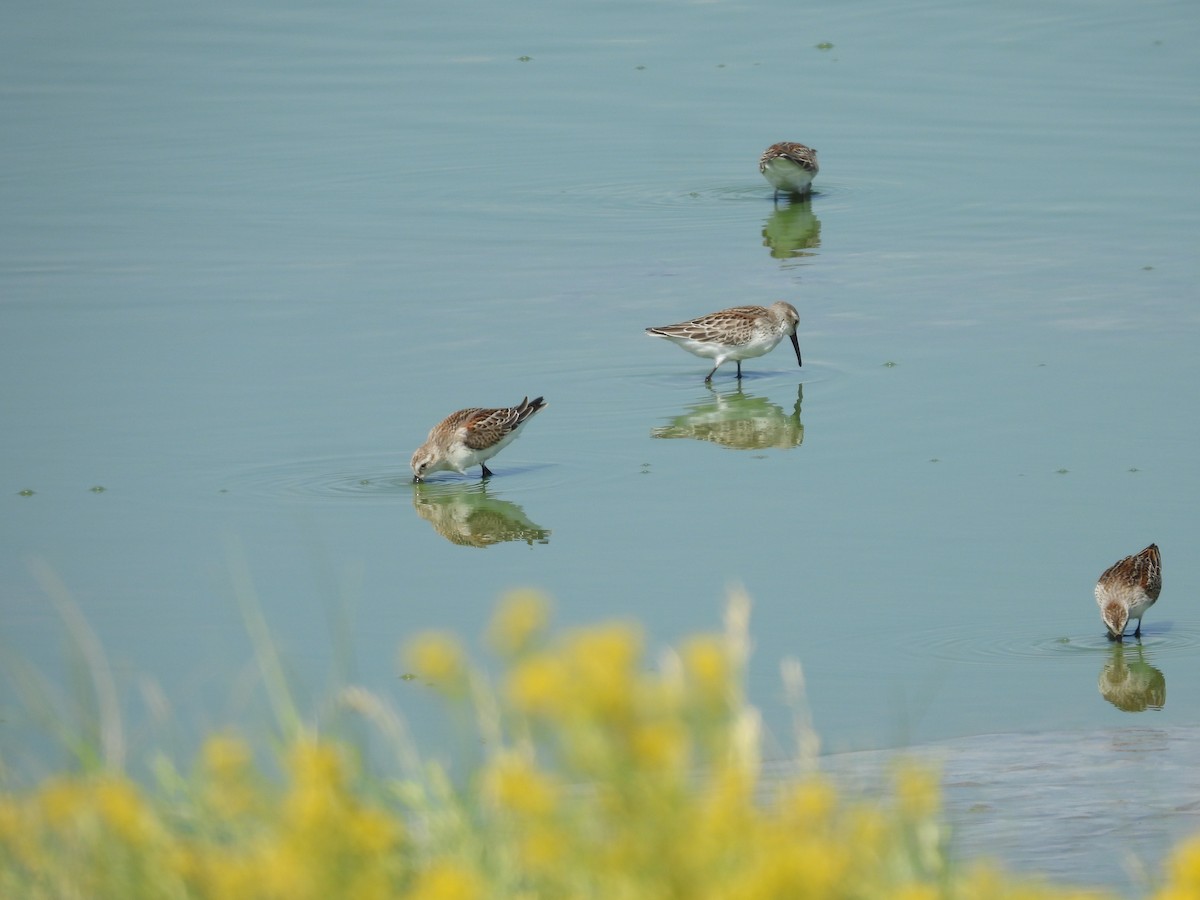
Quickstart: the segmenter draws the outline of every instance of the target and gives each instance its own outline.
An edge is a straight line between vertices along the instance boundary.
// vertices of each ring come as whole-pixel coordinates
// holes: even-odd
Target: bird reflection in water
[[[804,436],[804,427],[800,419],[803,387],[797,384],[797,398],[790,413],[766,398],[746,394],[741,390],[720,393],[709,387],[712,398],[700,402],[666,425],[654,428],[651,433],[654,438],[687,438],[714,443],[730,449],[759,450],[771,448],[786,449],[801,446]]]
[[[1101,670],[1098,680],[1098,690],[1106,700],[1119,709],[1129,712],[1140,712],[1149,709],[1163,709],[1166,699],[1166,688],[1165,677],[1160,670],[1145,660],[1143,647],[1139,644],[1123,645],[1118,643],[1113,646],[1111,654]]]
[[[772,258],[785,259],[817,255],[813,252],[820,246],[820,222],[813,213],[811,207],[811,198],[805,198],[776,207],[764,223],[762,231],[763,246],[768,247]]]
[[[523,541],[530,545],[548,543],[551,531],[531,522],[521,507],[514,503],[489,494],[486,484],[437,484],[419,483],[413,485],[413,505],[420,516],[431,524],[438,533],[453,543],[466,546],[485,547],[508,541]]]

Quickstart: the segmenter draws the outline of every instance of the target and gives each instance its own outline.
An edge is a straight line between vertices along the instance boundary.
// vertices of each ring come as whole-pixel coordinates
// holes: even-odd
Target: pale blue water
[[[41,558],[63,579],[117,665],[132,710],[139,676],[159,684],[183,733],[236,718],[254,675],[230,573],[239,552],[298,680],[318,694],[345,647],[360,681],[394,694],[420,729],[429,708],[395,677],[396,644],[427,626],[479,635],[500,590],[530,583],[553,593],[563,624],[636,615],[655,644],[717,626],[726,585],[743,584],[754,598],[751,686],[781,757],[791,752],[777,669],[786,655],[803,661],[815,723],[828,751],[920,744],[977,735],[1195,726],[1200,678],[1195,458],[1200,198],[1192,157],[1200,138],[1200,17],[1189,3],[880,4],[621,3],[373,6],[77,4],[9,10],[0,40],[0,630],[4,652],[64,681],[63,632],[29,563]],[[1166,587],[1146,619],[1141,660],[1162,674],[1166,702],[1127,713],[1097,689],[1112,658],[1090,591],[1102,569],[1154,540],[1162,547]],[[784,347],[746,365],[740,395],[729,372],[704,387],[705,364],[641,330],[730,305],[782,298],[801,310],[802,370]],[[494,464],[490,483],[454,476],[415,492],[407,459],[437,419],[462,406],[510,404],[542,393],[551,405]],[[763,148],[781,139],[817,146],[823,166],[810,204],[776,206],[755,165]],[[29,726],[7,694],[0,750],[27,756]]]

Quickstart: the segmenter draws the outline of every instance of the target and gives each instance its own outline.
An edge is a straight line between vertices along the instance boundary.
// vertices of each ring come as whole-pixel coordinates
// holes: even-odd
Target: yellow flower
[[[634,668],[641,654],[642,640],[640,630],[633,625],[623,624],[613,624],[605,626],[597,626],[577,632],[565,643],[564,657],[570,665],[576,694],[583,711],[608,718],[626,716],[630,710],[634,693]]]
[[[846,842],[865,858],[874,858],[882,856],[887,850],[892,836],[887,819],[878,809],[864,805],[858,805],[851,808],[846,815],[847,826]]]
[[[725,843],[746,840],[745,829],[755,810],[753,794],[754,783],[743,770],[734,766],[725,766],[710,775],[710,782],[697,799],[700,824]]]
[[[345,767],[336,747],[330,744],[324,744],[314,740],[302,739],[293,744],[288,753],[288,769],[294,784],[300,787],[326,788],[336,790],[343,786],[346,775]]]
[[[802,884],[807,894],[814,897],[836,896],[836,886],[846,878],[849,868],[849,855],[846,847],[824,839],[801,839],[795,842],[794,847],[789,854],[789,862],[798,874],[797,884]]]
[[[532,816],[544,816],[550,814],[556,807],[561,793],[558,784],[547,775],[539,771],[526,759],[515,754],[506,754],[493,762],[485,777],[485,787],[494,803],[501,808]]]
[[[319,870],[323,861],[320,847],[301,847],[289,842],[282,842],[261,848],[254,858],[241,867],[231,867],[227,874],[235,883],[245,878],[252,882],[246,885],[249,896],[300,898],[314,896]]]
[[[811,778],[796,784],[791,785],[781,799],[781,809],[786,817],[806,829],[827,823],[835,810],[837,802],[837,791],[827,782],[818,778]]]
[[[205,799],[214,813],[225,819],[232,819],[249,813],[259,799],[255,792],[251,778],[253,755],[248,745],[240,739],[227,736],[214,736],[206,740],[201,750],[201,765],[209,780],[205,787]]]
[[[11,795],[0,796],[0,861],[7,857],[16,859],[22,865],[33,868],[44,865],[38,839],[38,829],[33,828],[27,810],[27,806]],[[0,886],[3,886],[3,878],[0,874]]]
[[[634,759],[641,768],[649,770],[680,771],[687,765],[690,748],[689,733],[682,723],[668,720],[636,726],[631,737],[631,743]]]
[[[448,862],[444,861],[434,864],[419,877],[409,896],[414,900],[481,900],[486,896],[485,887],[477,875],[471,871]]]
[[[989,898],[999,898],[1007,894],[1002,873],[998,869],[993,861],[972,863],[967,869],[965,876],[961,882],[961,896],[971,898],[975,900],[989,900]]]
[[[71,824],[75,818],[88,808],[88,793],[83,784],[69,777],[62,776],[49,779],[43,783],[38,792],[36,802],[42,816],[51,827],[64,828]]]
[[[929,768],[912,762],[906,762],[899,765],[894,776],[894,784],[898,808],[901,814],[912,819],[921,819],[930,817],[937,813],[940,807],[940,792],[938,780]]]
[[[532,656],[520,662],[509,673],[506,686],[506,695],[515,711],[528,715],[549,716],[569,707],[569,673],[566,665],[556,656],[546,653]]]
[[[1196,892],[1193,896],[1200,896],[1200,835],[1195,835],[1179,845],[1173,853],[1167,867],[1170,889],[1189,890]]]
[[[462,687],[466,674],[465,656],[461,644],[452,634],[441,632],[425,632],[409,643],[405,651],[404,658],[420,678],[443,690],[454,691]]]
[[[502,598],[490,625],[488,635],[491,646],[504,656],[512,657],[527,649],[536,638],[543,633],[549,618],[550,604],[547,596],[532,590],[513,591]]]
[[[382,810],[368,809],[358,809],[346,824],[346,835],[350,846],[358,853],[374,856],[390,852],[401,840],[404,833],[400,819],[394,819]]]
[[[532,829],[520,842],[520,853],[523,864],[533,871],[553,873],[556,867],[562,864],[569,848],[568,836],[560,829],[543,825]]]
[[[689,685],[701,701],[708,706],[724,703],[731,699],[734,683],[732,662],[725,643],[720,637],[707,635],[690,638],[682,647],[682,660]]]
[[[21,807],[14,799],[7,795],[2,795],[0,799],[0,842],[8,841],[20,833],[23,827],[22,820]]]
[[[1196,900],[1198,894],[1193,888],[1179,887],[1169,885],[1154,895],[1154,900]]]
[[[240,739],[229,736],[216,735],[209,738],[204,742],[201,753],[203,767],[210,777],[220,780],[231,780],[240,778],[248,772],[252,759],[252,753],[248,745]]]
[[[105,825],[130,844],[138,844],[147,840],[152,833],[154,822],[153,816],[133,784],[122,778],[111,778],[100,782],[95,789],[96,806]]]

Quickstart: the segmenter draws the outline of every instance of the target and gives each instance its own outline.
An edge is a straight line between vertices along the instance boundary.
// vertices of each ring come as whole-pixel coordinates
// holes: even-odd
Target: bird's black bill
[[[799,348],[798,339],[795,333],[790,334],[791,342],[794,348],[796,354],[798,365],[802,367],[801,353]]]
[[[419,476],[415,475],[414,476],[412,480],[412,483],[419,483],[421,482],[421,478]]]

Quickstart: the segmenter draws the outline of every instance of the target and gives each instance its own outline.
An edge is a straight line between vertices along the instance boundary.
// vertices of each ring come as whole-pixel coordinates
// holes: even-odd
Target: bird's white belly
[[[520,426],[490,446],[480,449],[471,449],[465,443],[459,442],[450,451],[447,455],[446,460],[450,467],[461,474],[465,473],[466,469],[482,464],[497,454],[516,438],[520,430]]]
[[[1139,619],[1149,607],[1153,605],[1154,601],[1144,592],[1139,592],[1130,604],[1129,611],[1129,619]]]
[[[779,342],[783,335],[765,335],[743,344],[735,345],[689,338],[668,337],[689,352],[697,356],[721,361],[749,359],[764,355],[774,348]]]
[[[793,162],[783,159],[772,159],[766,163],[763,173],[766,178],[777,190],[790,190],[797,193],[804,193],[812,182],[814,173]]]

